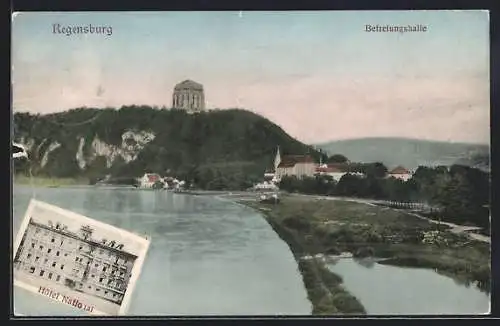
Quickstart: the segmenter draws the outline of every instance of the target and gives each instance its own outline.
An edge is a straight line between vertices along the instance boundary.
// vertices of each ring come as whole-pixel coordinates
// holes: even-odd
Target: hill
[[[337,154],[342,154],[352,161],[359,162],[381,162],[390,168],[400,165],[410,169],[415,169],[420,165],[434,166],[439,165],[444,165],[461,164],[485,168],[489,167],[489,145],[443,142],[401,138],[362,138],[357,139],[334,141],[317,145],[317,147],[325,151],[330,155]]]
[[[44,115],[34,115],[27,113],[14,114],[15,140],[27,146],[33,174],[54,177],[77,177],[86,176],[94,179],[109,174],[116,177],[136,177],[148,172],[173,175],[195,183],[198,187],[208,189],[238,189],[249,186],[260,179],[266,169],[272,166],[277,144],[286,153],[300,154],[309,153],[318,160],[321,153],[291,137],[278,126],[263,117],[249,111],[238,109],[214,110],[193,114],[180,110],[161,109],[144,106],[130,106],[117,109],[110,108],[102,109],[84,108],[74,109],[60,113]],[[17,165],[18,171],[26,171],[27,166]]]

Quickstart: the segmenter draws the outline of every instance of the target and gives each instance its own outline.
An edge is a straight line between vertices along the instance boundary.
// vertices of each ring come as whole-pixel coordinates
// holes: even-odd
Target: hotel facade
[[[76,291],[82,292],[111,302],[120,305],[124,297],[131,275],[131,271],[137,258],[137,256],[123,250],[123,244],[119,244],[112,240],[103,239],[99,240],[92,239],[92,229],[87,226],[82,226],[78,233],[68,231],[67,227],[58,223],[54,226],[50,221],[47,225],[34,222],[31,218],[14,259],[14,266],[16,277],[25,275],[28,279],[33,277],[66,286]]]

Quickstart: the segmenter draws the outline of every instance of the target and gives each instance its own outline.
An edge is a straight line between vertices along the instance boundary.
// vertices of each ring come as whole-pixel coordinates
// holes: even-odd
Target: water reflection
[[[456,280],[439,274],[432,270],[420,268],[404,268],[374,263],[367,264],[351,259],[341,259],[334,265],[327,264],[329,268],[343,278],[346,289],[359,299],[369,314],[385,314],[396,315],[409,314],[413,315],[432,314],[483,314],[488,312],[490,300],[489,295],[480,291],[474,286],[470,286],[470,282],[464,281],[464,285],[459,285]]]
[[[59,188],[37,189],[39,199],[137,233],[150,235],[152,240],[128,313],[138,315],[241,315],[310,314],[311,306],[295,261],[288,247],[273,231],[264,219],[252,210],[247,210],[230,202],[224,202],[211,197],[182,195],[161,191],[144,191],[132,189],[105,189],[91,187],[67,189]],[[77,314],[37,296],[28,294],[20,295],[15,289],[15,305],[20,313],[31,315]],[[31,192],[19,187],[14,189],[14,225],[19,225],[29,202]]]
[[[374,267],[376,263],[376,260],[372,258],[354,258],[353,260],[361,266],[362,266],[369,269],[375,268]]]

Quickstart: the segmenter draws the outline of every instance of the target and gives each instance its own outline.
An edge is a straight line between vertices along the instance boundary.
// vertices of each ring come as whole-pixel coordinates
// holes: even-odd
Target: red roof
[[[314,159],[311,156],[307,155],[286,155],[288,156],[283,156],[280,163],[277,167],[293,167],[298,163],[314,163]]]
[[[147,176],[149,182],[155,182],[159,180],[160,178],[160,176],[156,174],[149,174],[145,175]]]
[[[411,172],[405,168],[401,166],[399,166],[395,168],[388,173],[391,174],[408,174]]]

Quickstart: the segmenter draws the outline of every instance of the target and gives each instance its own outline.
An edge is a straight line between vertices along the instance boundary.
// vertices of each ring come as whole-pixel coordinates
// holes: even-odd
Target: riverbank
[[[13,183],[20,185],[30,185],[40,187],[58,187],[63,186],[84,185],[89,185],[89,180],[85,178],[58,178],[42,177],[38,176],[34,177],[29,177],[22,175],[13,175]]]
[[[404,267],[416,267],[433,269],[440,273],[464,282],[475,283],[482,291],[489,292],[490,286],[490,244],[472,240],[465,235],[451,233],[448,226],[438,225],[404,212],[384,207],[349,201],[329,200],[291,196],[281,196],[281,203],[276,205],[245,201],[240,203],[259,210],[284,241],[288,243],[299,263],[306,287],[314,307],[314,313],[350,313],[358,308],[353,303],[353,309],[341,310],[338,305],[328,299],[325,283],[320,275],[324,264],[317,260],[307,260],[305,264],[302,257],[321,254],[336,255],[346,252],[352,253],[354,257],[371,257],[386,258],[381,263]],[[337,276],[337,283],[333,282],[333,291],[341,290],[344,296],[349,294],[341,288],[341,278]]]
[[[271,227],[272,227],[282,240],[288,244],[297,262],[304,284],[313,307],[312,314],[315,315],[350,314],[365,315],[366,311],[359,301],[346,290],[342,285],[343,280],[340,276],[330,271],[321,260],[315,259],[302,259],[307,256],[300,238],[271,215],[265,214],[269,211],[264,211],[263,213]],[[251,207],[258,208],[258,206],[247,202],[245,204]]]

